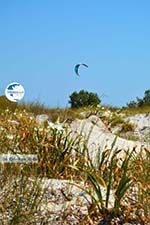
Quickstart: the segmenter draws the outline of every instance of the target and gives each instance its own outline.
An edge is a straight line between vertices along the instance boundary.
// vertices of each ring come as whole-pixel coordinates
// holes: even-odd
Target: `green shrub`
[[[128,122],[124,122],[121,126],[121,132],[123,132],[134,131],[135,129],[135,125],[132,123]]]
[[[128,107],[131,108],[138,107],[142,107],[144,105],[150,105],[150,89],[146,90],[145,89],[144,96],[143,98],[136,97],[136,100],[135,101],[131,101],[128,103],[127,104]]]
[[[114,127],[120,124],[124,123],[123,117],[122,119],[121,117],[117,115],[114,115],[110,118],[110,122],[109,120],[111,127]]]
[[[71,104],[71,108],[78,108],[88,106],[97,106],[101,102],[97,94],[90,92],[86,92],[88,91],[81,90],[79,93],[75,92],[74,92],[68,97],[70,98],[69,103]]]

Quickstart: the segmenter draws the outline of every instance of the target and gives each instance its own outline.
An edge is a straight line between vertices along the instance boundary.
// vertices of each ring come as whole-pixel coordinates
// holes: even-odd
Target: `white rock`
[[[42,124],[46,121],[48,121],[49,117],[47,114],[39,114],[41,115],[37,115],[36,118],[36,122],[40,124]]]
[[[111,149],[114,141],[115,139],[115,142],[113,146],[113,149],[121,149],[123,150],[128,149],[132,150],[134,145],[137,144],[136,151],[140,151],[141,147],[142,147],[143,143],[127,140],[119,137],[118,136],[116,140],[116,135],[113,134],[109,132],[107,128],[97,116],[97,123],[98,124],[94,124],[91,120],[91,118],[93,122],[93,116],[90,118],[82,120],[78,119],[77,119],[71,123],[70,128],[73,134],[71,135],[75,136],[76,133],[80,134],[84,133],[85,137],[87,137],[87,145],[89,153],[90,156],[94,164],[97,165],[100,154],[100,152],[107,148],[107,149]],[[121,157],[124,155],[124,151],[121,151],[119,156]],[[94,122],[96,119],[96,118],[94,118]]]

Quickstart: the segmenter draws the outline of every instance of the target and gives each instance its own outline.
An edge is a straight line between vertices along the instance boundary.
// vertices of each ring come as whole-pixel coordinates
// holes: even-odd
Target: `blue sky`
[[[25,0],[27,1],[14,0],[0,1],[0,81],[0,94],[3,94],[6,86],[10,83],[14,81],[20,82],[24,87],[26,91],[24,101],[33,101],[37,100],[51,107],[64,107],[68,106],[69,95],[74,91],[78,91],[82,89],[96,93],[100,96],[105,94],[101,102],[117,106],[121,106],[136,98],[136,96],[142,97],[145,90],[150,88],[150,1],[146,0],[128,0],[124,1],[116,0],[75,0],[41,0]],[[89,68],[81,68],[80,72],[81,76],[77,77],[74,72],[74,66],[78,63],[84,63],[88,64]]]

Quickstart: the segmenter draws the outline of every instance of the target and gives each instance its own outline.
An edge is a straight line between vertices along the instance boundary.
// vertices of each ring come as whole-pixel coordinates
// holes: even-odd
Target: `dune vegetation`
[[[35,154],[39,161],[35,163],[20,163],[0,162],[0,169],[1,187],[0,224],[42,224],[42,216],[40,219],[40,203],[42,200],[43,192],[40,185],[40,181],[42,178],[67,180],[70,182],[82,181],[85,185],[75,184],[89,195],[91,200],[88,209],[88,213],[78,224],[109,224],[123,224],[126,222],[133,224],[148,224],[149,219],[150,205],[150,152],[147,148],[136,154],[136,146],[134,146],[132,151],[124,149],[107,149],[99,154],[99,164],[98,169],[94,167],[88,153],[87,140],[82,140],[80,134],[74,139],[68,130],[68,123],[76,118],[87,117],[92,114],[101,115],[101,112],[108,110],[113,112],[130,113],[130,109],[112,109],[106,106],[79,108],[81,109],[49,109],[40,104],[36,103],[32,104],[12,105],[7,106],[3,102],[3,107],[0,114],[0,150],[1,154]],[[53,122],[58,125],[62,126],[62,130],[57,127],[51,126],[51,123],[46,123],[39,125],[35,119],[35,115],[43,113],[48,114]],[[111,118],[111,123],[122,123],[122,119],[115,117],[114,114]],[[111,208],[108,207],[111,196],[111,191],[113,191],[115,199]],[[120,151],[124,151],[126,157],[119,159],[118,155]],[[102,193],[103,188],[107,191],[104,197]],[[49,224],[47,215],[47,221],[43,224]],[[66,222],[64,217],[64,224],[72,224]],[[31,186],[30,179],[34,180]]]

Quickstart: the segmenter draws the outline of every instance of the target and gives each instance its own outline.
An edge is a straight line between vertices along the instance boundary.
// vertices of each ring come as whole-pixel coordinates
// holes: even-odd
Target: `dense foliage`
[[[70,97],[69,103],[71,104],[71,108],[78,108],[86,106],[98,106],[96,105],[100,104],[101,101],[97,94],[90,92],[86,92],[88,91],[81,90],[81,92],[80,90],[78,94],[76,91],[72,93],[69,97]]]
[[[127,104],[128,107],[140,107],[144,105],[150,105],[150,89],[146,90],[145,89],[144,96],[145,97],[141,98],[137,97],[136,100],[133,100],[128,103]]]

